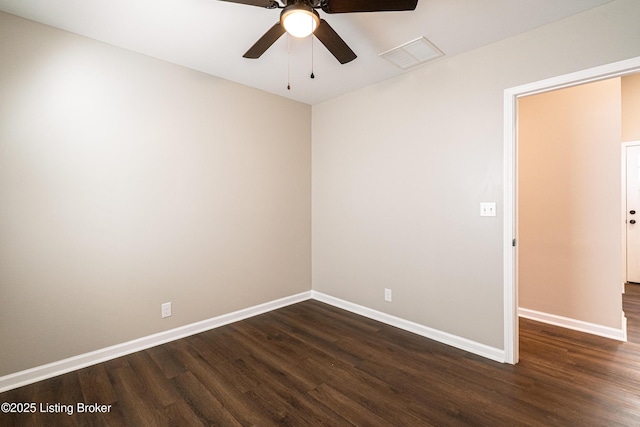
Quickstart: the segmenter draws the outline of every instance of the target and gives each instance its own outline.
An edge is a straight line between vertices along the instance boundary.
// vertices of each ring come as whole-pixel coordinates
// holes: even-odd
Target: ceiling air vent
[[[443,52],[424,37],[419,38],[387,51],[379,54],[379,56],[384,58],[392,63],[402,69],[407,69],[419,65],[437,58],[443,56]]]

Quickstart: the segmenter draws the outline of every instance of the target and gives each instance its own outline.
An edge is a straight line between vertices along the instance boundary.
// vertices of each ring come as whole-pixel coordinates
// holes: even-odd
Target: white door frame
[[[504,345],[505,363],[517,364],[519,358],[518,301],[518,293],[517,272],[518,246],[513,246],[514,239],[517,239],[517,142],[517,100],[521,97],[540,93],[640,72],[640,56],[630,59],[531,83],[504,90],[504,168],[503,172],[504,190],[503,266],[504,278]]]

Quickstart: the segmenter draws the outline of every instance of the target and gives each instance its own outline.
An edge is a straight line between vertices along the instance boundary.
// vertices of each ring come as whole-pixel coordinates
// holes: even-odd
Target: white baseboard
[[[0,393],[69,372],[159,345],[235,322],[312,298],[310,290],[302,293],[272,301],[173,329],[83,354],[29,369],[0,377]]]
[[[315,299],[328,304],[434,340],[498,362],[505,362],[505,350],[498,349],[422,325],[315,291],[308,291],[294,295],[173,329],[94,351],[0,377],[0,392],[6,391],[106,361],[172,341],[219,327],[293,304],[310,299]]]
[[[504,350],[489,346],[464,338],[428,327],[417,323],[400,318],[375,310],[343,300],[315,291],[311,291],[312,298],[328,304],[381,322],[422,336],[457,348],[498,362],[505,363],[505,354]]]
[[[622,315],[622,325],[620,329],[613,328],[574,319],[523,308],[518,308],[518,316],[524,318],[561,327],[591,334],[620,341],[627,341],[626,326],[626,318]]]

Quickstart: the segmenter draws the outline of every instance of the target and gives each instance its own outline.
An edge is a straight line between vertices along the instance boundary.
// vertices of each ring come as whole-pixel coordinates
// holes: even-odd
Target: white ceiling
[[[312,56],[311,38],[299,40],[291,37],[289,59],[287,54],[288,36],[282,36],[259,60],[246,59],[241,56],[279,19],[280,11],[215,0],[0,0],[0,10],[114,45],[217,76],[309,104],[314,104],[406,72],[379,57],[378,54],[423,35],[444,52],[445,56],[453,56],[611,1],[607,0],[418,0],[416,11],[342,14],[320,14],[358,55],[358,59],[341,66],[319,41],[313,40],[313,67],[315,79],[310,79]],[[288,67],[291,89],[287,90]]]

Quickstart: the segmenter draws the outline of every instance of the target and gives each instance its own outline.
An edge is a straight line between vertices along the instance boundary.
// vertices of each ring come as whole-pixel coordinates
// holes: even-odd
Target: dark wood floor
[[[623,343],[521,319],[521,362],[514,366],[493,362],[312,300],[276,311],[1,394],[0,402],[34,402],[40,404],[96,403],[113,406],[106,414],[0,414],[0,426],[49,426],[60,425],[99,426],[200,426],[267,426],[272,425],[319,426],[640,426],[640,341]],[[630,289],[625,307],[637,310],[628,323],[634,327],[640,319],[640,286]]]
[[[627,283],[625,287],[625,294],[623,298],[623,310],[627,318],[627,337],[629,342],[640,344],[640,284],[631,284]]]

